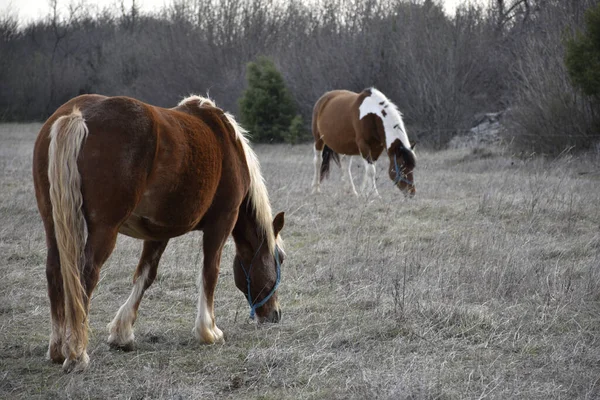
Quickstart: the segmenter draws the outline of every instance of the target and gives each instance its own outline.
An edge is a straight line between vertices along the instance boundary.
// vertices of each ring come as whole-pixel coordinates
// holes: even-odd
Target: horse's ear
[[[279,212],[275,217],[273,221],[273,225],[274,233],[276,237],[282,229],[284,225],[284,212]]]
[[[415,147],[418,142],[416,141],[411,144],[411,148],[409,149],[414,150]]]

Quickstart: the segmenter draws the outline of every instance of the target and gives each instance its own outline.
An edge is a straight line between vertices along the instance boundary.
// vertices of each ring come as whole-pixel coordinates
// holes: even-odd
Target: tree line
[[[84,7],[71,7],[67,15],[58,14],[58,0],[54,0],[48,17],[21,27],[14,16],[0,16],[0,121],[43,120],[68,99],[83,93],[131,96],[155,105],[170,107],[190,93],[210,94],[223,109],[239,114],[240,100],[248,86],[247,66],[265,57],[271,61],[281,75],[303,125],[308,132],[313,104],[326,91],[341,88],[358,91],[371,86],[379,88],[398,105],[414,138],[433,147],[442,147],[455,135],[471,127],[477,114],[504,110],[512,141],[527,150],[551,154],[569,147],[588,148],[598,141],[598,98],[574,85],[565,65],[565,48],[568,41],[585,30],[585,11],[598,4],[600,0],[491,0],[487,5],[461,4],[453,16],[446,15],[438,2],[430,0],[321,0],[308,3],[298,0],[176,0],[156,13],[142,13],[136,3],[117,12],[108,9],[92,12]]]

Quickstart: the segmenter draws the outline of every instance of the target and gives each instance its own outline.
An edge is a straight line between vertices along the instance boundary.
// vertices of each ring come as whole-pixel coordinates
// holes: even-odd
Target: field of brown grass
[[[556,159],[514,159],[498,148],[418,153],[417,196],[409,201],[401,196],[378,166],[379,199],[352,196],[345,191],[336,166],[319,196],[311,195],[312,153],[310,146],[256,146],[275,211],[286,211],[286,225],[283,231],[287,254],[279,292],[283,315],[282,323],[259,326],[249,321],[246,299],[234,286],[232,273],[233,243],[226,245],[216,299],[216,319],[227,340],[221,345],[199,346],[191,333],[195,318],[196,280],[202,257],[198,232],[173,239],[163,256],[157,280],[144,297],[136,325],[136,349],[129,353],[108,349],[106,327],[130,292],[132,275],[141,249],[141,242],[122,236],[103,271],[91,305],[90,368],[83,374],[63,374],[61,368],[44,360],[50,329],[45,277],[45,241],[35,202],[31,174],[32,148],[39,124],[0,124],[0,398],[20,399],[238,399],[595,399],[600,398],[600,154]],[[363,174],[355,161],[358,182]]]

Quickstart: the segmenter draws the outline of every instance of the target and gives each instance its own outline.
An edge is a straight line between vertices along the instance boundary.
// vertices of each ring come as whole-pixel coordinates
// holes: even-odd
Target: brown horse
[[[241,128],[231,115],[216,107],[210,99],[194,96],[185,99],[176,108],[166,109],[152,106],[131,98],[84,95],[71,100],[59,108],[41,128],[34,149],[33,174],[37,201],[44,225],[47,245],[46,271],[51,310],[52,327],[48,355],[53,362],[63,362],[64,371],[84,370],[90,360],[86,352],[90,298],[99,278],[100,269],[113,250],[118,232],[144,241],[143,251],[133,278],[133,290],[109,326],[109,345],[129,350],[134,342],[133,326],[143,294],[155,279],[160,258],[170,238],[195,230],[203,231],[204,264],[199,281],[198,311],[193,332],[202,343],[222,342],[224,333],[215,325],[214,297],[223,246],[231,233],[235,241],[234,276],[236,285],[245,295],[251,307],[251,318],[255,311],[261,321],[279,322],[280,310],[276,293],[283,256],[279,234],[284,224],[283,212],[273,219],[269,199],[258,161]]]
[[[389,166],[388,171],[390,178],[396,186],[406,194],[412,196],[416,193],[413,172],[416,162],[414,147],[409,142],[401,114],[393,103],[382,93],[373,87],[359,93],[343,90],[336,90],[325,93],[316,103],[313,110],[312,129],[315,142],[314,146],[314,162],[315,170],[313,182],[313,193],[320,191],[320,183],[329,173],[329,163],[332,158],[340,165],[339,154],[348,156],[361,155],[365,165],[365,173],[361,190],[366,188],[368,177],[372,180],[374,194],[378,195],[375,179],[376,172],[375,163],[385,149],[389,158]],[[352,191],[357,194],[351,175],[351,158],[348,163],[348,173]]]

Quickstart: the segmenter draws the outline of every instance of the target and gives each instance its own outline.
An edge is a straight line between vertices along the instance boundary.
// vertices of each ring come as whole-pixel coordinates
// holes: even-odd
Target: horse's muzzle
[[[279,323],[281,319],[281,311],[279,307],[274,307],[268,315],[263,318],[260,322],[277,323]]]
[[[398,185],[396,185],[404,195],[405,198],[413,198],[416,194],[416,188],[413,186],[408,187],[406,186],[402,187],[399,183]]]

